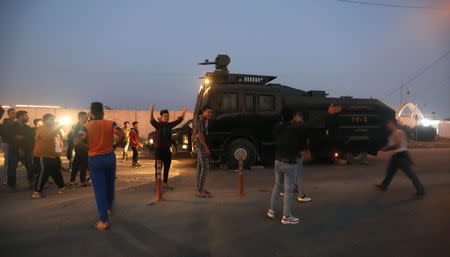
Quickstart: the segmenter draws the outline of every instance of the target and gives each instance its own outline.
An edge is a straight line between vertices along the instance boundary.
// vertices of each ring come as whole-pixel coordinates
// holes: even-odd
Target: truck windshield
[[[195,118],[196,116],[199,112],[203,106],[208,104],[209,92],[210,87],[206,88],[208,89],[204,89],[200,91],[197,98],[195,110],[194,115]]]
[[[200,109],[204,106],[208,104],[209,97],[209,93],[210,87],[208,87],[204,92],[200,100],[201,100],[200,103],[199,109]]]

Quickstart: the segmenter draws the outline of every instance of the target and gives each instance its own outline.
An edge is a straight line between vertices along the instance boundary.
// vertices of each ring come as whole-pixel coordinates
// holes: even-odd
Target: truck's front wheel
[[[248,169],[255,164],[257,157],[257,152],[255,146],[249,141],[245,139],[236,139],[227,145],[224,158],[227,165],[230,169],[238,169],[239,165],[238,160],[235,159],[234,155],[236,151],[245,151],[247,155],[247,157],[244,161],[244,168]]]

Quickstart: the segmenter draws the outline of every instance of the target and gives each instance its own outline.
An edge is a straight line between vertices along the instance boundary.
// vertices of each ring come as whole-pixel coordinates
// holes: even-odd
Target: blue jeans
[[[273,189],[271,198],[270,209],[275,211],[277,207],[278,203],[278,199],[280,198],[281,183],[285,182],[284,183],[284,195],[283,199],[284,203],[283,208],[283,216],[291,216],[291,212],[293,193],[294,186],[296,178],[296,164],[288,163],[276,160],[275,163],[275,167],[274,171],[275,175],[275,184]]]
[[[303,189],[304,185],[303,180],[304,182],[303,175],[304,168],[303,165],[303,157],[299,157],[301,158],[297,158],[296,170],[297,178],[297,182],[298,192],[300,197],[305,197],[305,194]]]
[[[304,171],[303,162],[303,157],[299,157],[296,161],[297,161],[296,168],[296,183],[298,191],[299,196],[301,197],[305,197],[305,194],[303,189],[304,185],[303,180],[304,182],[303,175],[303,169]],[[283,174],[281,177],[282,181],[280,183],[282,188],[279,190],[284,192],[284,189]]]
[[[97,207],[99,220],[103,222],[108,222],[108,210],[112,209],[114,198],[114,188],[116,168],[116,157],[113,151],[106,154],[94,156],[90,156],[88,160],[91,180],[93,185]]]

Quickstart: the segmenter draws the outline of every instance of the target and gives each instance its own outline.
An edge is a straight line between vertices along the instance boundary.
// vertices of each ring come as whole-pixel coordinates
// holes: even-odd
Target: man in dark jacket
[[[281,183],[284,183],[284,195],[283,216],[281,220],[281,224],[298,224],[300,220],[292,215],[291,211],[294,185],[296,180],[297,170],[297,162],[299,158],[299,152],[305,149],[305,124],[292,123],[294,112],[291,108],[284,107],[281,113],[282,121],[275,125],[274,132],[276,149],[275,170],[274,168],[275,178],[275,184],[272,193],[270,207],[267,213],[267,217],[275,219],[281,187]],[[341,111],[343,107],[335,107],[331,105],[328,111],[329,114],[334,114]]]
[[[12,192],[18,191],[16,189],[16,174],[17,166],[19,161],[25,166],[30,187],[31,189],[33,186],[33,182],[34,178],[32,170],[32,156],[33,144],[34,140],[33,137],[34,134],[32,128],[25,124],[29,121],[28,115],[26,111],[18,111],[16,115],[17,121],[6,130],[8,137],[9,142],[8,145],[8,183],[9,191]]]
[[[172,129],[177,126],[183,121],[187,108],[187,106],[183,107],[183,111],[182,115],[178,117],[175,121],[169,122],[169,114],[168,110],[164,110],[160,111],[160,121],[156,121],[153,114],[155,105],[151,105],[151,115],[150,122],[156,130],[155,147],[155,177],[156,179],[157,160],[161,160],[161,164],[164,165],[163,188],[169,188],[168,181],[168,177],[171,164],[171,157],[172,157],[170,149],[172,144]]]
[[[8,118],[4,118],[2,125],[2,134],[1,132],[2,140],[2,145],[1,143],[2,150],[4,154],[4,166],[3,173],[1,177],[3,179],[3,183],[7,185],[7,181],[8,161],[8,151],[9,147],[8,144],[9,140],[8,138],[7,131],[9,130],[10,126],[13,126],[16,118],[16,111],[13,107],[7,110],[7,112]]]
[[[74,146],[75,154],[71,174],[70,182],[71,186],[75,186],[77,182],[75,182],[78,171],[80,171],[80,184],[82,187],[86,187],[86,174],[88,167],[88,151],[78,146]],[[82,111],[78,113],[78,123],[74,125],[71,134],[74,137],[70,137],[69,140],[72,145],[74,145],[73,141],[75,137],[79,132],[82,126],[86,123],[88,118],[87,113]],[[87,139],[85,139],[85,144],[88,144]]]

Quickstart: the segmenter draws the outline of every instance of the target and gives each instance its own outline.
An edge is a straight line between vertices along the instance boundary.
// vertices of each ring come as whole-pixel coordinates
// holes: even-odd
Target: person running
[[[125,136],[125,138],[123,144],[123,151],[122,162],[129,159],[128,150],[130,143],[130,137],[129,135],[130,131],[129,127],[129,123],[130,122],[126,121],[123,123],[123,127],[122,130]]]
[[[409,178],[413,184],[416,189],[416,196],[423,196],[425,192],[422,184],[414,172],[412,171],[411,166],[412,162],[408,152],[407,143],[407,136],[405,132],[398,127],[396,120],[389,120],[386,126],[392,132],[388,140],[388,145],[381,148],[380,150],[384,152],[393,151],[393,154],[389,162],[387,169],[387,173],[385,178],[381,184],[376,185],[376,188],[381,191],[386,191],[389,185],[392,180],[398,169],[401,169]]]
[[[60,157],[62,154],[62,149],[63,147],[61,129],[63,126],[58,126],[55,122],[55,117],[51,114],[47,113],[43,117],[44,124],[36,130],[35,141],[35,145],[33,151],[33,156],[39,158],[39,173],[36,179],[35,187],[35,191],[32,195],[33,198],[40,198],[43,196],[42,192],[49,176],[51,176],[58,187],[58,194],[63,194],[71,191],[66,188],[63,177],[61,173],[61,161]]]
[[[161,160],[161,164],[165,165],[164,166],[163,185],[164,188],[171,188],[168,184],[168,177],[171,164],[171,160],[172,156],[170,149],[172,144],[172,129],[177,126],[183,121],[187,108],[187,106],[183,107],[183,111],[182,115],[178,117],[175,121],[169,122],[169,114],[168,110],[164,110],[160,111],[160,121],[156,121],[153,114],[155,105],[151,105],[151,115],[150,122],[156,130],[155,147],[155,180],[157,176],[156,170],[157,168],[157,160]]]
[[[197,189],[196,193],[197,197],[210,197],[211,193],[205,190],[204,186],[207,174],[209,170],[209,158],[208,158],[211,154],[210,150],[207,144],[208,128],[208,122],[212,115],[212,108],[208,106],[203,106],[199,114],[196,124],[196,135],[195,146],[197,153]]]
[[[8,147],[9,140],[6,131],[8,131],[9,127],[14,125],[14,124],[16,117],[16,111],[13,107],[7,110],[7,112],[8,118],[4,118],[2,125],[2,145],[1,143],[2,150],[4,154],[4,166],[3,173],[1,177],[3,180],[3,182],[6,186],[7,182],[8,160],[8,153],[9,145]]]
[[[297,224],[301,220],[291,215],[293,191],[297,172],[297,164],[299,153],[301,150],[305,149],[304,128],[298,124],[292,123],[294,113],[292,109],[284,107],[281,112],[281,122],[276,124],[274,128],[274,132],[276,149],[275,167],[274,171],[275,175],[275,184],[271,196],[270,207],[266,215],[272,219],[276,219],[276,207],[277,207],[282,183],[284,183],[284,193],[283,216],[281,220],[281,224]],[[335,107],[331,105],[328,111],[329,114],[334,114],[341,111],[343,107]]]
[[[33,188],[34,177],[33,172],[32,165],[33,135],[33,131],[31,127],[26,124],[29,119],[28,115],[26,111],[18,111],[16,114],[16,121],[13,125],[9,126],[6,132],[8,136],[9,141],[8,148],[8,182],[9,192],[16,192],[16,175],[17,167],[19,160],[25,167],[27,172],[27,176],[29,183],[29,189]]]
[[[124,134],[121,129],[114,121],[108,120],[104,120],[103,104],[99,102],[93,102],[90,107],[93,120],[82,126],[74,141],[75,145],[88,150],[88,156],[89,168],[97,206],[99,222],[95,225],[97,229],[104,230],[109,228],[108,220],[113,206],[115,189],[116,158],[114,149],[121,144],[124,138]],[[114,135],[119,137],[114,145]],[[85,143],[86,138],[88,143]]]
[[[76,182],[75,181],[79,169],[80,172],[80,186],[83,187],[87,186],[86,179],[86,174],[88,167],[88,151],[81,147],[74,145],[75,157],[74,157],[72,169],[70,181],[71,186],[75,186]],[[73,136],[69,140],[73,141],[75,136],[78,134],[82,126],[86,123],[88,118],[87,113],[82,111],[78,113],[78,123],[74,125],[72,132]],[[85,140],[85,144],[88,144],[87,140]],[[74,144],[74,142],[71,143]]]
[[[130,137],[130,146],[131,146],[133,151],[132,162],[132,166],[136,168],[141,166],[142,165],[138,163],[138,149],[140,145],[139,138],[138,122],[136,121],[135,121],[132,123],[133,127],[130,131],[129,135]]]

